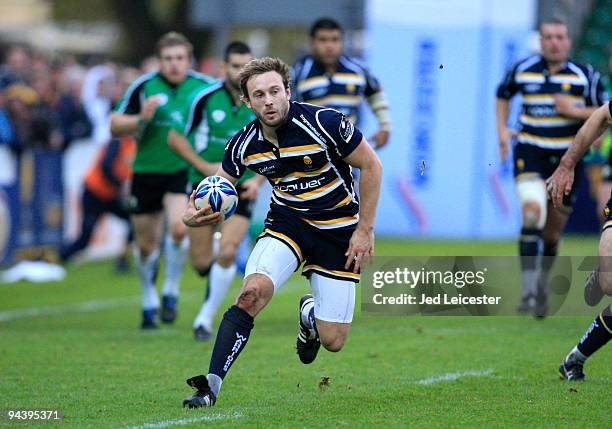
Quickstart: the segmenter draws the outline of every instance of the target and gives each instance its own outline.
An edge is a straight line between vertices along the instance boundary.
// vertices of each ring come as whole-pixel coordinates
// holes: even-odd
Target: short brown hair
[[[189,40],[182,34],[177,32],[172,31],[165,34],[159,39],[156,45],[156,55],[161,58],[161,52],[164,48],[176,46],[185,46],[187,49],[189,57],[193,54],[193,46]]]
[[[561,25],[565,27],[569,35],[569,31],[567,23],[563,20],[559,18],[555,17],[551,18],[549,18],[542,21],[539,25],[538,29],[540,34],[542,33],[542,29],[544,25]]]
[[[239,76],[240,86],[244,98],[249,99],[249,96],[247,88],[247,83],[250,78],[272,71],[277,72],[282,78],[285,89],[290,88],[291,80],[289,70],[289,66],[280,59],[275,57],[264,57],[257,59],[253,59],[244,66]]]

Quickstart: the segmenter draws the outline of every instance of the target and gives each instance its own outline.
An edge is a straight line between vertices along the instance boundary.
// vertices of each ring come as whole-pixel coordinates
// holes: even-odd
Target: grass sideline
[[[558,380],[557,369],[560,360],[582,335],[594,317],[553,317],[541,321],[517,317],[377,317],[356,315],[348,342],[339,355],[322,351],[312,366],[301,365],[294,351],[299,297],[308,290],[306,281],[295,275],[258,318],[248,345],[226,379],[217,407],[205,410],[182,410],[180,401],[192,391],[183,380],[193,375],[206,372],[212,343],[195,343],[190,326],[203,294],[202,283],[189,269],[185,272],[179,318],[175,325],[144,333],[139,330],[139,289],[136,275],[116,276],[109,261],[71,266],[64,283],[0,285],[0,314],[15,310],[10,320],[0,321],[0,408],[43,409],[60,408],[66,417],[60,423],[45,423],[45,427],[77,428],[90,427],[126,428],[201,427],[207,423],[215,427],[477,427],[605,427],[609,422],[609,388],[612,381],[612,350],[608,344],[586,364],[587,383],[572,384]],[[378,255],[515,255],[515,242],[407,241],[378,240]],[[562,255],[595,255],[597,238],[567,238],[562,245]],[[240,285],[237,279],[227,300],[228,306]],[[35,307],[42,311],[38,316],[24,312]],[[1,419],[0,427],[17,426]],[[322,377],[329,377],[329,386],[321,382]],[[41,426],[21,423],[18,427]]]

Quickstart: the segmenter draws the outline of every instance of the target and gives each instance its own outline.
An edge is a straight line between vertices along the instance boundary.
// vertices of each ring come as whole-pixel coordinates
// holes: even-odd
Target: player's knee
[[[193,268],[198,274],[201,278],[207,277],[209,273],[211,268],[212,262],[211,260],[207,260],[209,261],[200,262],[192,264]]]
[[[522,223],[524,228],[539,228],[542,215],[542,209],[539,203],[532,201],[526,201],[522,206]]]
[[[185,237],[187,233],[187,229],[185,225],[181,222],[175,222],[170,225],[170,236],[174,243],[180,243]]]
[[[248,276],[236,300],[236,305],[250,314],[254,316],[256,314],[267,304],[271,298],[273,293],[273,286],[271,280],[266,277],[266,276],[258,274]]]
[[[238,247],[238,243],[223,243],[221,247],[217,256],[217,261],[221,266],[225,267],[229,267],[235,260],[237,252]]]
[[[158,247],[158,243],[151,237],[144,237],[138,239],[137,246],[138,251],[142,258],[146,258],[154,252]]]

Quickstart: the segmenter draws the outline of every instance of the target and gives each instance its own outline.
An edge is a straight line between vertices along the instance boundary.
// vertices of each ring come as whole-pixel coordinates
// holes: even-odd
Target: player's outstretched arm
[[[215,174],[220,167],[220,163],[210,163],[201,158],[193,149],[191,145],[184,135],[172,129],[168,133],[167,143],[177,154],[200,172],[205,177]]]
[[[359,183],[360,189],[360,218],[356,229],[351,238],[348,249],[346,253],[347,259],[345,268],[349,269],[354,260],[353,272],[358,273],[364,258],[369,258],[374,256],[374,228],[377,205],[380,193],[380,189],[382,174],[382,165],[374,151],[365,139],[362,139],[360,143],[354,151],[348,156],[344,160],[350,165],[360,169],[360,179]]]
[[[604,133],[612,122],[610,101],[596,110],[579,130],[573,142],[563,156],[558,167],[553,174],[547,181],[547,192],[555,207],[562,205],[563,196],[570,194],[574,178],[574,169],[578,162],[583,156],[594,141]]]

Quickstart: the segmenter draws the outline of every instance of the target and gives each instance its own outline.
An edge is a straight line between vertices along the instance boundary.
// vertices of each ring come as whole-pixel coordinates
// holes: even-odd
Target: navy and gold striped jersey
[[[367,68],[354,59],[343,55],[339,58],[339,62],[336,71],[332,74],[327,73],[324,65],[316,60],[311,55],[307,55],[294,64],[292,69],[293,81],[293,93],[296,100],[329,107],[339,111],[349,118],[352,122],[356,123],[358,119],[358,110],[363,98],[368,98],[382,90],[381,86],[376,78],[371,74]],[[372,105],[373,110],[377,109],[376,99]],[[384,99],[384,109],[389,107]]]
[[[298,217],[318,229],[331,229],[355,226],[359,219],[359,203],[355,194],[351,167],[343,159],[352,153],[362,141],[362,133],[343,115],[334,109],[291,101],[287,121],[276,130],[279,147],[266,140],[258,120],[253,121],[231,139],[226,146],[222,169],[233,177],[239,178],[247,168],[266,177],[272,186],[271,211],[276,211]]]
[[[551,75],[545,61],[539,54],[520,61],[511,68],[497,90],[497,98],[508,99],[520,92],[523,98],[522,105],[522,110],[519,121],[520,125],[520,131],[517,139],[518,143],[530,144],[547,149],[567,149],[583,122],[581,120],[562,116],[556,111],[554,98],[554,94],[564,94],[570,97],[575,106],[580,107],[601,106],[607,99],[607,95],[601,82],[600,75],[591,65],[584,65],[568,60],[563,68],[557,73]]]

